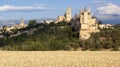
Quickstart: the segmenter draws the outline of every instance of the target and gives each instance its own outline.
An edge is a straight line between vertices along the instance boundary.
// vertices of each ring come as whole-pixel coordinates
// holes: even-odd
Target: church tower
[[[67,22],[70,22],[72,17],[71,12],[71,8],[69,6],[66,11],[65,16]]]
[[[21,27],[25,27],[24,19],[22,18],[20,21],[19,27],[20,26]]]

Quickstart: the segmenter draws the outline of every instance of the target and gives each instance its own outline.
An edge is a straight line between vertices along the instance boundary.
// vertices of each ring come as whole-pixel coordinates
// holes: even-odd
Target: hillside
[[[26,30],[28,31],[33,29],[35,28],[38,30],[35,30],[33,34],[29,34],[29,36],[27,33],[23,33],[23,34],[16,37],[14,37],[10,38],[9,36],[4,38],[1,38],[0,40],[0,44],[1,50],[6,50],[23,51],[37,51],[39,50],[46,51],[53,50],[51,51],[60,50],[93,50],[91,51],[96,50],[120,50],[119,48],[120,46],[120,25],[115,25],[115,29],[105,29],[101,30],[101,32],[100,33],[92,34],[91,38],[87,40],[84,41],[80,40],[79,39],[79,32],[71,28],[71,25],[65,22],[61,22],[56,24],[52,22],[53,23],[48,24],[38,23],[36,25],[27,27],[28,28],[21,29],[17,31],[26,31]]]

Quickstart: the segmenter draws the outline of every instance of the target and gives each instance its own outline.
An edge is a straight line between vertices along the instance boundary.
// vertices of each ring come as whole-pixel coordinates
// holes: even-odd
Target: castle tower
[[[19,27],[20,26],[21,27],[25,27],[24,19],[22,18],[20,21]]]
[[[99,28],[98,30],[97,25],[98,27],[97,23],[96,18],[95,18],[91,16],[91,12],[90,9],[85,8],[85,9],[80,11],[80,29],[79,33],[80,33],[79,35],[79,39],[85,40],[90,38],[91,34],[92,33],[99,32]]]
[[[72,17],[71,10],[71,9],[72,8],[68,7],[65,14],[66,20],[68,22],[70,22]]]
[[[85,9],[83,10],[81,10],[80,13],[80,19],[81,29],[88,29],[89,25],[90,23],[91,25],[91,14],[89,10]]]

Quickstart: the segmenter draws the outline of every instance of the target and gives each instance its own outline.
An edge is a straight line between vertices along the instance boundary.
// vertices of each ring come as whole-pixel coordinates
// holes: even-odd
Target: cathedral
[[[60,22],[64,21],[67,22],[71,23],[71,25],[74,30],[79,31],[79,39],[81,40],[85,40],[89,39],[92,33],[96,33],[101,31],[98,29],[98,23],[96,19],[96,17],[91,15],[91,10],[86,8],[85,8],[81,10],[80,9],[80,13],[75,15],[72,19],[72,14],[71,9],[69,6],[66,11],[64,16],[58,16],[57,21],[57,23]]]
[[[65,16],[58,16],[57,18],[57,22],[60,22],[65,21],[66,22],[70,22],[72,17],[71,13],[71,9],[72,8],[68,7],[64,15]]]

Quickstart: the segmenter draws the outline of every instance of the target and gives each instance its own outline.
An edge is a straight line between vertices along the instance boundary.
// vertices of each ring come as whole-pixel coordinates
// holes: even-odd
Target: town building
[[[20,21],[20,24],[12,26],[5,26],[6,31],[9,32],[13,32],[11,30],[15,29],[19,29],[24,28],[28,26],[29,25],[25,24],[23,17]]]
[[[113,25],[109,24],[100,24],[99,27],[101,29],[114,29]]]
[[[52,22],[54,22],[54,20],[45,20],[42,22],[49,24]]]

